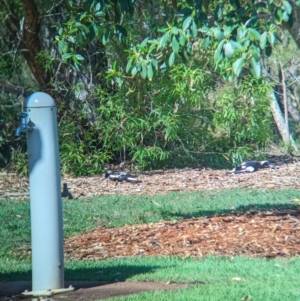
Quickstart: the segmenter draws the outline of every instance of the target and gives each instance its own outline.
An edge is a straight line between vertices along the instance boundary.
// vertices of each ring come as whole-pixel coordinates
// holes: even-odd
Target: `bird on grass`
[[[274,168],[274,165],[271,164],[267,161],[246,161],[244,162],[243,162],[232,170],[231,172],[235,174],[238,173],[243,173],[254,172],[261,168]]]
[[[141,183],[141,181],[137,179],[137,177],[136,176],[126,172],[120,171],[115,171],[108,170],[105,174],[105,178],[107,178],[114,181],[121,181],[119,182],[125,181],[135,183]]]
[[[69,199],[73,199],[73,197],[68,188],[67,183],[63,183],[63,190],[61,194],[62,197],[67,197]]]

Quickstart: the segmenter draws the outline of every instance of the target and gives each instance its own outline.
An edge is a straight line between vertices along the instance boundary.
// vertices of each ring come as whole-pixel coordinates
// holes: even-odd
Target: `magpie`
[[[69,192],[68,188],[67,183],[63,183],[63,190],[61,194],[62,197],[68,197],[68,199],[73,199],[73,197],[71,193]]]
[[[267,161],[247,161],[243,162],[232,170],[231,172],[236,174],[237,173],[238,173],[254,172],[261,168],[268,168],[268,167],[273,169],[275,167]]]
[[[137,179],[138,178],[134,175],[121,171],[115,171],[107,170],[105,174],[105,178],[107,178],[114,181],[121,181],[119,182],[125,181],[135,183],[141,183],[141,181]]]

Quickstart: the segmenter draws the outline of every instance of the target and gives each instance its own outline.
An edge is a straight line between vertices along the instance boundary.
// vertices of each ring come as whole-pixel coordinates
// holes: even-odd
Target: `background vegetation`
[[[119,163],[130,162],[133,169],[149,169],[200,164],[214,166],[232,165],[248,158],[261,158],[261,153],[271,141],[278,141],[278,134],[272,115],[270,95],[274,88],[283,116],[284,104],[282,74],[286,74],[284,83],[288,88],[289,113],[293,121],[291,137],[297,138],[300,119],[298,109],[298,46],[293,40],[292,21],[296,24],[297,20],[292,11],[298,9],[294,1],[254,1],[242,4],[238,1],[160,1],[89,1],[53,1],[16,0],[11,2],[1,1],[3,26],[0,32],[1,40],[0,75],[1,99],[0,124],[0,164],[24,174],[27,170],[25,138],[16,140],[13,133],[17,123],[17,112],[21,110],[23,101],[30,91],[42,90],[52,95],[57,102],[61,161],[62,172],[78,175],[100,173],[108,163]]]

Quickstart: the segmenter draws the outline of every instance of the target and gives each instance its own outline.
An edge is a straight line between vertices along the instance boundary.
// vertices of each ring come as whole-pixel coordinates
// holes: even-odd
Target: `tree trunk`
[[[41,90],[46,92],[50,92],[50,75],[39,61],[37,56],[41,50],[41,47],[38,34],[39,34],[39,16],[37,8],[35,2],[32,0],[22,0],[24,11],[24,19],[22,23],[14,16],[10,14],[6,16],[5,22],[8,29],[12,38],[17,41],[18,45],[18,49],[21,53],[26,61],[36,80]],[[23,25],[20,28],[20,23]]]
[[[279,132],[287,148],[291,147],[296,151],[298,151],[298,149],[293,138],[292,138],[287,130],[286,124],[282,113],[275,94],[273,90],[272,90],[270,94],[270,98],[271,100],[270,104],[273,117]]]
[[[280,69],[281,79],[281,83],[283,94],[284,113],[285,131],[287,134],[287,136],[290,136],[289,123],[288,112],[288,108],[287,91],[286,84],[285,75],[284,71],[282,67],[282,65],[280,62]]]

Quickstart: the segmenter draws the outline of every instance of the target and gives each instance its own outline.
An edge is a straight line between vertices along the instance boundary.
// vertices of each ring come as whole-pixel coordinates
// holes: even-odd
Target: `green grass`
[[[299,283],[300,261],[298,257],[287,259],[279,258],[275,259],[253,258],[240,256],[232,258],[207,256],[207,257],[195,259],[191,258],[167,257],[133,257],[117,259],[82,261],[70,261],[65,263],[65,280],[74,280],[139,281],[173,281],[179,283],[190,283],[189,287],[173,291],[146,292],[136,296],[129,296],[115,299],[118,300],[223,300],[228,301],[237,300],[250,295],[252,300],[271,301],[287,301],[300,300],[300,287]],[[30,280],[30,260],[21,263],[13,260],[10,265],[0,260],[0,280]]]
[[[300,287],[299,283],[300,265],[300,258],[278,259],[251,258],[239,256],[234,258],[208,256],[203,258],[153,257],[132,257],[99,261],[65,261],[65,280],[139,281],[173,281],[181,283],[189,283],[189,287],[172,291],[155,291],[114,299],[117,300],[226,300],[242,300],[251,296],[251,300],[272,301],[300,301]],[[239,189],[227,189],[229,190],[189,192],[150,196],[145,195],[137,196],[125,196],[117,195],[103,196],[73,200],[65,200],[63,204],[64,228],[64,235],[69,236],[100,225],[113,227],[128,224],[133,224],[158,221],[162,219],[181,219],[191,217],[197,217],[251,210],[264,210],[274,208],[285,208],[299,205],[292,200],[300,198],[300,191],[296,189],[264,190]],[[1,222],[0,235],[0,281],[25,280],[31,279],[30,250],[30,230],[29,201],[4,201],[0,200],[0,218]],[[239,277],[242,281],[233,281],[233,277]]]
[[[292,198],[300,198],[300,191],[296,189],[264,190],[241,189],[228,189],[228,190],[192,192],[161,194],[153,196],[145,195],[106,195],[90,198],[82,198],[74,200],[66,200],[63,202],[64,236],[70,236],[98,226],[105,226],[112,227],[121,226],[127,224],[135,224],[159,221],[163,219],[170,220],[194,217],[208,216],[255,209],[258,210],[263,210],[272,208],[289,207],[297,205]],[[9,258],[20,258],[20,256],[29,256],[28,251],[30,247],[30,228],[29,201],[14,201],[0,200],[0,218],[1,222],[0,233],[1,240],[0,257]]]

